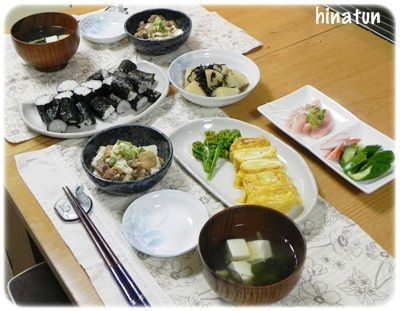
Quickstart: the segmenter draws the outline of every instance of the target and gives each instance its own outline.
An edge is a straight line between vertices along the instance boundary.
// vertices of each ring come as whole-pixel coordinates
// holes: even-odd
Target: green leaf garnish
[[[311,128],[315,129],[316,128],[322,123],[326,110],[327,109],[322,109],[317,106],[314,105],[309,109],[307,111],[306,121],[310,124]]]

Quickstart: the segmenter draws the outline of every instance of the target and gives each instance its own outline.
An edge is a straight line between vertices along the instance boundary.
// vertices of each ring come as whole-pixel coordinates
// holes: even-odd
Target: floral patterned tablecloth
[[[31,102],[44,93],[52,93],[61,81],[69,79],[80,81],[85,80],[89,75],[102,68],[110,70],[119,64],[122,59],[127,58],[138,60],[144,59],[154,63],[166,70],[171,62],[178,56],[190,51],[200,49],[220,49],[246,53],[263,44],[249,35],[241,29],[230,23],[214,12],[210,12],[199,5],[191,6],[175,6],[173,7],[188,14],[192,20],[192,31],[188,41],[175,52],[160,56],[148,56],[137,53],[134,47],[127,38],[112,45],[95,44],[81,38],[80,45],[75,55],[64,69],[53,73],[45,73],[37,71],[31,66],[26,64],[17,54],[12,44],[11,38],[8,34],[3,37],[5,62],[4,67],[5,76],[4,93],[5,104],[4,108],[5,122],[5,138],[12,143],[16,143],[28,140],[39,135],[27,128],[20,115],[19,109],[20,103]],[[127,10],[130,15],[147,8],[143,6],[128,6]]]
[[[16,160],[18,171],[78,261],[87,273],[102,301],[108,306],[125,304],[124,300],[82,226],[78,223],[70,224],[62,222],[55,213],[53,207],[56,200],[63,195],[60,187],[67,185],[71,187],[82,182],[94,202],[94,207],[91,217],[152,305],[201,306],[226,304],[210,289],[201,273],[201,262],[196,249],[175,258],[157,258],[135,251],[123,237],[121,226],[122,215],[127,207],[137,196],[114,196],[103,192],[95,187],[85,174],[80,163],[80,152],[85,140],[67,140],[61,143],[42,150],[17,155]],[[300,225],[307,242],[307,257],[303,273],[298,284],[287,297],[280,301],[275,305],[296,306],[340,306],[377,305],[389,300],[394,288],[394,259],[357,225],[320,197],[312,212]],[[152,125],[168,134],[176,127],[190,120],[200,118],[225,115],[221,110],[203,108],[190,103],[178,96],[167,98],[156,114],[144,118],[141,123]],[[165,178],[150,190],[167,189],[176,189],[191,193],[205,204],[210,216],[225,207],[174,161]]]

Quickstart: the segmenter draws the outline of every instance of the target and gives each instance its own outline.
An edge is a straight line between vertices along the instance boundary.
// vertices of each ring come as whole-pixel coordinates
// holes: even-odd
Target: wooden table
[[[263,42],[263,47],[249,53],[248,56],[256,62],[261,72],[261,81],[251,96],[238,103],[222,109],[230,116],[256,125],[272,133],[299,151],[315,175],[320,195],[341,212],[353,220],[393,256],[394,252],[394,183],[392,182],[372,194],[365,194],[353,186],[331,170],[307,150],[275,127],[257,112],[257,106],[285,95],[304,85],[310,84],[329,95],[361,119],[392,138],[394,137],[394,45],[354,25],[315,25],[315,6],[300,7],[236,6],[206,6],[210,10],[215,11],[256,38]],[[13,156],[18,153],[40,149],[55,144],[58,140],[40,136],[34,139],[15,145],[5,142],[5,181],[6,189],[17,209],[26,227],[60,280],[76,303],[80,305],[97,304],[101,303],[87,276],[61,238],[33,196],[17,173]],[[75,7],[70,9],[68,13],[81,14],[98,8],[95,7]]]

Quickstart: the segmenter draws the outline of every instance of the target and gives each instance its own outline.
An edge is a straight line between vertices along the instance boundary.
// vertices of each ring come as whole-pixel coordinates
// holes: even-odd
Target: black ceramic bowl
[[[128,18],[125,23],[125,31],[138,51],[145,54],[158,55],[166,54],[176,50],[187,40],[190,34],[192,26],[191,19],[185,14],[179,11],[158,8],[160,9],[151,9],[140,12],[133,15]],[[178,26],[184,32],[180,35],[169,39],[161,40],[151,40],[138,38],[134,37],[141,21],[146,21],[153,14],[164,16],[167,20],[174,20]]]
[[[82,152],[81,161],[84,169],[92,181],[102,190],[115,194],[129,194],[141,192],[150,188],[160,181],[166,174],[172,162],[173,154],[173,149],[172,144],[168,137],[160,131],[154,128],[148,126],[133,124],[135,125],[122,125],[109,128],[98,133],[90,138],[85,145]],[[140,180],[123,182],[124,181],[113,181],[101,178],[93,174],[93,169],[90,164],[97,152],[99,147],[111,144],[115,144],[118,139],[132,142],[135,146],[156,145],[158,149],[158,154],[165,162],[158,172],[150,176]]]

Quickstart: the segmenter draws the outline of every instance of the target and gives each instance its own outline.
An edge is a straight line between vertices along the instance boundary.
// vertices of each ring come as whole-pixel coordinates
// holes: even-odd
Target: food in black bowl
[[[179,11],[159,8],[161,9],[152,9],[143,11],[130,16],[125,23],[125,30],[138,51],[146,54],[155,55],[160,55],[169,53],[179,48],[188,38],[190,34],[192,26],[191,19],[185,14]]]
[[[160,131],[154,128],[148,126],[136,125],[125,125],[113,127],[100,132],[89,139],[82,151],[82,164],[86,172],[93,182],[101,189],[107,192],[118,194],[130,194],[144,191],[152,187],[164,177],[172,163],[173,149],[172,145],[168,137]]]

